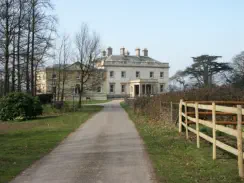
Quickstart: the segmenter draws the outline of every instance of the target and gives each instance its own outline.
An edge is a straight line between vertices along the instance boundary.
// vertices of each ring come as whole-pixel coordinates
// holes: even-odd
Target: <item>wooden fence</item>
[[[238,162],[239,176],[243,178],[244,177],[243,166],[243,160],[244,156],[242,144],[242,139],[244,135],[242,131],[242,124],[244,124],[242,120],[242,116],[244,115],[244,109],[242,109],[242,105],[244,105],[244,102],[231,102],[217,101],[213,102],[207,101],[185,101],[181,100],[179,106],[179,132],[182,132],[182,127],[185,127],[186,138],[189,139],[189,131],[196,134],[196,139],[197,147],[200,148],[200,138],[204,139],[209,142],[212,143],[213,153],[212,155],[214,160],[216,159],[216,147],[217,147],[235,155],[238,157]],[[220,131],[225,133],[236,138],[237,148],[233,147],[222,142],[216,139],[216,131]],[[212,129],[212,136],[208,136],[207,134],[203,133],[199,130],[199,125],[202,125]],[[231,116],[233,117],[231,121],[220,121],[216,120],[216,116]],[[205,116],[204,120],[199,118]],[[194,127],[192,126],[189,125],[194,124]],[[233,127],[231,129],[230,125]]]

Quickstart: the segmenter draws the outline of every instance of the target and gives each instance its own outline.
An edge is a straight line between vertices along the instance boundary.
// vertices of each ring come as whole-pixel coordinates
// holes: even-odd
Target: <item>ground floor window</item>
[[[109,89],[110,93],[114,93],[115,88],[115,84],[112,84],[111,82],[110,87],[110,91]]]
[[[52,93],[55,94],[56,94],[56,87],[54,87],[56,86],[52,87]]]
[[[160,92],[164,92],[164,84],[160,84]]]
[[[124,93],[125,93],[126,86],[124,85],[126,84],[122,84],[121,87],[121,92]]]
[[[73,89],[73,94],[77,95],[78,94],[80,93],[80,88],[81,90],[80,85],[81,84],[76,84],[76,85]]]
[[[97,92],[100,93],[101,91],[101,86],[98,86],[97,88]]]

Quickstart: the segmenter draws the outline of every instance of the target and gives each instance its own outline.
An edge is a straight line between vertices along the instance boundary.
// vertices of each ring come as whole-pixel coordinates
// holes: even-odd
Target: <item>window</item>
[[[125,87],[126,89],[125,84],[122,84],[121,87],[121,92],[124,93],[125,93]]]
[[[115,84],[110,84],[110,91],[109,89],[110,93],[114,93]]]
[[[56,87],[54,87],[56,86],[52,87],[52,93],[55,94],[56,94]]]
[[[114,76],[114,71],[110,71],[110,77],[113,78]]]
[[[80,73],[77,73],[76,78],[76,79],[80,79]]]
[[[126,73],[127,72],[123,71],[121,73],[121,78],[126,78]]]
[[[160,78],[164,78],[164,72],[160,72]]]
[[[154,76],[154,72],[150,72],[150,78],[153,78]]]
[[[58,78],[57,77],[55,73],[53,74],[52,75],[53,80],[54,79]]]
[[[79,94],[80,92],[80,85],[78,83],[75,87],[74,92],[74,94]]]
[[[97,87],[97,92],[100,93],[101,91],[101,86]]]
[[[140,72],[138,71],[136,71],[136,78],[139,78],[140,76]]]
[[[164,92],[164,84],[160,84],[160,92]]]

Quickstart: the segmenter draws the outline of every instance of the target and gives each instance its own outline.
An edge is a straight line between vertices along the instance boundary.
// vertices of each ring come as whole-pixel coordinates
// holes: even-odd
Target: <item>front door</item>
[[[152,93],[151,89],[151,85],[146,85],[146,91],[147,95],[150,95]]]

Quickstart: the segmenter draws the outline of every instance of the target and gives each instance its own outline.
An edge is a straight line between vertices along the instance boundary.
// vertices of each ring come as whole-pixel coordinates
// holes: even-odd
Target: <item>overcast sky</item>
[[[191,57],[203,54],[218,55],[223,56],[222,61],[231,61],[233,56],[244,50],[244,0],[148,0],[53,0],[55,7],[55,12],[59,20],[59,24],[58,28],[59,32],[69,34],[74,39],[74,34],[79,28],[82,22],[86,22],[90,28],[98,32],[102,40],[102,44],[105,49],[110,45],[113,49],[114,54],[119,54],[119,48],[123,46],[127,48],[134,56],[136,47],[144,48],[148,48],[150,56],[162,62],[169,62],[170,66],[170,75],[174,74],[178,70],[183,69],[192,63]]]

